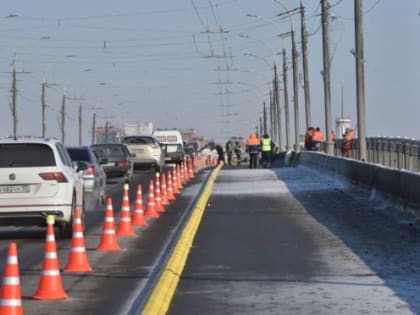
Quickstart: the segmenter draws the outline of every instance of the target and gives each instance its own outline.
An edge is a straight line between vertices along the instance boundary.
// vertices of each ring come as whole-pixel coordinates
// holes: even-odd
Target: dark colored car
[[[125,144],[96,144],[91,146],[97,157],[105,172],[109,178],[114,177],[125,177],[126,182],[131,182],[133,178],[133,155],[129,151]]]
[[[104,170],[100,164],[93,150],[90,146],[79,146],[75,147],[67,147],[67,150],[73,162],[74,161],[79,161],[87,163],[87,169],[83,173],[84,190],[88,192],[92,192],[101,204],[105,204],[106,194],[106,174]]]

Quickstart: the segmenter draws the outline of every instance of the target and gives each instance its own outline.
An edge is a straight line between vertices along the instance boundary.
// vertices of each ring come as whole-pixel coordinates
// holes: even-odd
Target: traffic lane
[[[168,314],[309,314],[352,314],[361,312],[410,314],[406,304],[394,294],[372,270],[343,241],[315,219],[290,192],[287,185],[306,188],[306,204],[316,203],[325,193],[340,200],[341,192],[334,182],[322,183],[318,176],[317,185],[307,179],[314,175],[294,168],[274,170],[279,173],[286,172],[290,175],[287,183],[278,178],[273,170],[222,170],[218,177],[171,306]],[[328,207],[328,201],[324,201],[323,207]]]
[[[35,240],[24,240],[18,243],[19,261],[21,275],[20,279],[22,291],[23,306],[33,314],[46,314],[53,311],[64,315],[75,314],[126,314],[131,306],[138,293],[143,287],[148,279],[151,270],[162,248],[171,236],[171,232],[192,199],[203,177],[198,175],[195,180],[187,184],[182,193],[168,208],[159,219],[148,219],[149,227],[133,228],[139,236],[131,238],[117,238],[122,251],[118,252],[105,252],[95,251],[102,233],[103,215],[103,210],[94,210],[88,213],[87,230],[84,235],[89,262],[93,269],[91,273],[80,273],[74,274],[61,272],[63,287],[69,298],[62,301],[41,301],[33,300],[32,296],[38,287],[44,253],[43,247],[45,243],[45,229],[42,238]],[[61,269],[66,265],[70,249],[70,241],[58,239],[57,244],[58,249],[57,253]],[[114,207],[114,215],[117,226],[120,203]],[[142,173],[137,179],[147,180],[147,174]],[[130,199],[132,205],[135,200]],[[139,182],[135,181],[132,186]],[[121,191],[115,193],[120,195]],[[130,196],[132,192],[130,188]]]

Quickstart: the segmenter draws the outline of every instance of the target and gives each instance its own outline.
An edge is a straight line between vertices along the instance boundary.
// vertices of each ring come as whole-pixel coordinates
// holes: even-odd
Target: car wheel
[[[99,199],[100,205],[105,205],[106,203],[106,196],[104,191],[103,194],[102,192]]]
[[[60,223],[59,228],[59,233],[61,238],[70,238],[72,237],[73,229],[73,222],[74,214],[76,207],[76,198],[77,197],[73,196],[71,210],[71,214],[70,221],[68,222],[64,222]]]
[[[59,234],[61,238],[72,238],[73,234],[73,232],[74,214],[77,206],[76,203],[76,196],[74,195],[72,200],[71,213],[71,217],[69,222],[64,222],[60,223],[59,228]],[[85,230],[85,208],[84,199],[83,202],[81,212],[81,223],[83,231]]]

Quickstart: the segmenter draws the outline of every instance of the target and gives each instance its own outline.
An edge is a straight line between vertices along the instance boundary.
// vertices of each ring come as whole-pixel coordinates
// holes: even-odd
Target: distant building
[[[344,134],[345,134],[347,128],[353,128],[351,127],[352,123],[350,118],[339,117],[341,118],[336,118],[336,138],[338,139],[342,139]]]
[[[108,143],[120,143],[123,136],[124,132],[123,128],[113,127],[115,126],[109,125],[108,126],[108,127],[104,126],[96,127],[95,134],[95,143],[99,144]]]

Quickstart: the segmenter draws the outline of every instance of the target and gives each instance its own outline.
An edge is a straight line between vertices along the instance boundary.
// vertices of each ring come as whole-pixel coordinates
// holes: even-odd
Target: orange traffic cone
[[[21,298],[21,290],[19,276],[19,271],[17,251],[17,244],[13,242],[9,244],[7,262],[4,268],[3,281],[0,298],[0,314],[5,315],[23,315],[23,310]]]
[[[162,201],[162,205],[167,206],[165,205],[169,205],[168,193],[167,189],[166,180],[166,176],[164,172],[162,175],[161,189]]]
[[[170,201],[175,200],[175,197],[173,192],[173,188],[171,172],[169,170],[168,175],[168,185],[167,189],[168,199]]]
[[[124,184],[123,195],[122,205],[120,213],[120,220],[117,231],[117,236],[127,236],[131,237],[136,236],[136,233],[133,231],[131,223],[130,205],[129,198],[129,193],[128,195],[129,188],[128,184]]]
[[[101,237],[100,243],[96,249],[102,251],[119,251],[120,249],[115,232],[114,215],[113,213],[112,198],[108,197],[107,199],[107,203],[103,228],[103,233]]]
[[[164,210],[162,203],[161,193],[160,186],[160,182],[159,177],[160,179],[160,174],[158,173],[156,174],[155,191],[155,203],[156,211],[161,212],[165,211]]]
[[[150,180],[149,185],[149,190],[147,199],[147,203],[145,216],[147,217],[154,218],[158,218],[159,216],[158,212],[156,211],[155,202],[154,191],[154,187],[153,180]]]
[[[187,165],[185,162],[184,160],[181,164],[182,180],[182,184],[185,185],[188,181]]]
[[[43,264],[43,269],[38,288],[36,292],[32,297],[35,299],[46,300],[51,300],[66,299],[67,295],[64,291],[62,285],[59,268],[59,262],[57,256],[56,244],[55,240],[54,229],[54,215],[47,215],[47,232],[45,248],[45,254]]]
[[[178,180],[176,168],[175,167],[172,171],[173,177],[172,175],[173,183],[172,181],[173,187],[173,193],[175,194],[179,194],[180,192],[178,184]]]
[[[176,170],[177,168],[177,173],[178,185],[178,189],[181,190],[182,190],[183,186],[183,176],[181,170],[181,166],[179,165],[177,165]]]
[[[137,189],[135,207],[132,217],[132,225],[135,226],[147,226],[147,222],[144,217],[143,205],[142,198],[142,186],[139,184],[137,187]]]
[[[91,272],[92,269],[88,261],[88,258],[86,252],[85,242],[83,234],[83,229],[80,209],[76,209],[75,211],[73,227],[73,233],[71,245],[72,245],[67,265],[64,269],[65,272]]]
[[[192,158],[188,158],[187,160],[188,168],[188,175],[189,179],[193,179],[194,177],[193,165]]]

